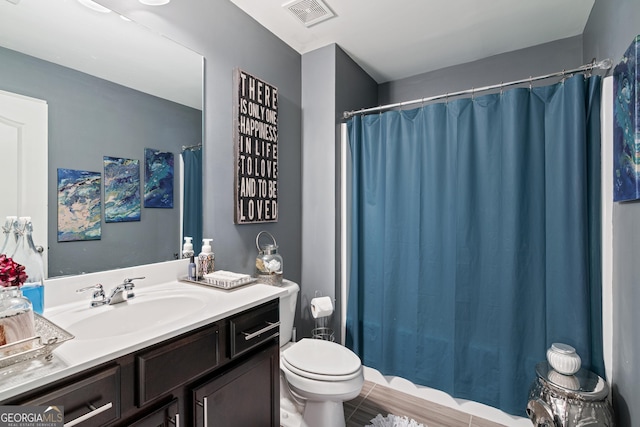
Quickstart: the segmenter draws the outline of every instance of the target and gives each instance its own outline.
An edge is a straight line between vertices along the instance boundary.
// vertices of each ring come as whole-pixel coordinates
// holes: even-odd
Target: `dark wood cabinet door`
[[[279,427],[279,350],[277,337],[255,354],[239,359],[223,373],[193,390],[195,426],[202,427]]]
[[[129,427],[187,427],[184,423],[184,417],[180,416],[179,412],[178,400],[175,399],[150,414],[139,420],[130,424]]]

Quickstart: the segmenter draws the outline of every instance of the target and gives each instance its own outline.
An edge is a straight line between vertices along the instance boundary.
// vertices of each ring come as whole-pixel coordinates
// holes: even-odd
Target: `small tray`
[[[0,346],[0,369],[21,362],[37,358],[41,358],[47,361],[51,360],[53,356],[52,351],[64,342],[74,338],[74,336],[40,315],[34,312],[34,316],[36,336],[12,343]]]
[[[242,280],[220,281],[212,281],[204,279],[196,280],[189,279],[188,277],[182,277],[178,279],[184,282],[213,287],[220,289],[229,290],[233,289],[253,283],[258,279],[249,277],[249,278]]]

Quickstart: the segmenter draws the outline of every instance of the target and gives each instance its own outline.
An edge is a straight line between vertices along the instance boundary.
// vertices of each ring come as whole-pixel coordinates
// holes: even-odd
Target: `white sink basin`
[[[143,297],[134,298],[123,303],[92,308],[87,308],[87,316],[81,316],[74,322],[67,325],[66,329],[75,335],[76,339],[94,339],[125,335],[139,332],[146,329],[155,327],[175,321],[205,307],[205,302],[193,296],[166,296],[147,299]]]
[[[179,323],[186,318],[197,314],[216,304],[220,296],[216,291],[193,287],[184,289],[159,288],[135,289],[136,296],[128,301],[112,305],[106,305],[95,307],[90,307],[90,300],[48,316],[53,322],[75,336],[75,340],[98,340],[119,337],[125,338],[167,325]]]

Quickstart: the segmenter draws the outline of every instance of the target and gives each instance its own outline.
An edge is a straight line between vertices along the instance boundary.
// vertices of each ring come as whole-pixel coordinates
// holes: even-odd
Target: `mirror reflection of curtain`
[[[191,236],[193,239],[193,245],[196,257],[201,250],[203,233],[202,175],[202,151],[199,146],[186,148],[182,152],[182,156],[184,164],[184,191],[183,236]]]
[[[459,397],[484,403],[524,417],[529,387],[535,378],[535,364],[545,360],[546,349],[555,341],[574,346],[586,367],[604,376],[601,321],[600,206],[600,78],[578,75],[558,84],[536,88],[520,88],[494,94],[426,106],[408,111],[395,111],[352,118],[348,123],[352,165],[352,246],[347,321],[347,345],[361,357],[365,365]]]

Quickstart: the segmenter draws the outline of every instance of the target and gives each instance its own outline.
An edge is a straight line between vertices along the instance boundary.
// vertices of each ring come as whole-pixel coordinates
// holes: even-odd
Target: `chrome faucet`
[[[103,288],[101,284],[94,285],[79,289],[76,290],[77,293],[93,290],[91,304],[92,307],[95,307],[103,305],[107,303],[106,297]]]
[[[135,278],[128,278],[124,279],[123,283],[118,285],[110,291],[109,297],[106,296],[102,285],[98,284],[79,289],[75,292],[83,292],[93,290],[91,305],[93,307],[104,305],[111,305],[124,302],[135,297],[135,293],[133,291],[134,285],[133,281],[143,279],[146,277],[139,277]]]

